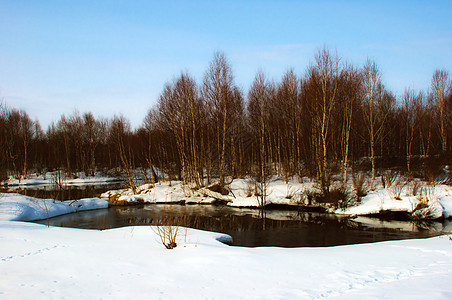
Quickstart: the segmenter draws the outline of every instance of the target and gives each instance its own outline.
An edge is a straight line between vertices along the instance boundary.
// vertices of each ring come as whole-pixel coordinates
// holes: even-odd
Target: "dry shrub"
[[[401,194],[407,184],[407,181],[396,180],[395,183],[392,184],[390,191],[395,200],[402,200],[401,198]]]
[[[428,185],[425,187],[420,189],[420,191],[418,197],[419,202],[413,210],[412,215],[413,219],[430,219],[435,217],[434,208],[430,206],[431,202],[431,199],[434,195],[434,187]]]
[[[294,188],[292,184],[287,184],[287,190],[285,198],[287,199],[291,199],[295,197],[294,196],[299,192],[299,189]]]
[[[245,193],[246,193],[246,197],[251,197],[253,196],[254,188],[255,190],[254,184],[251,180],[247,182]]]
[[[351,200],[350,194],[347,189],[343,186],[339,186],[339,187],[330,188],[329,190],[324,190],[322,195],[316,195],[319,197],[315,200],[320,203],[326,203],[330,204],[335,208],[340,208],[344,209],[348,207],[349,207],[352,202]]]
[[[165,204],[161,216],[156,216],[154,211],[154,225],[153,229],[158,235],[162,244],[168,249],[174,249],[177,245],[177,241],[180,227],[184,218],[185,212],[185,206],[182,212],[178,214],[174,213],[171,205]]]
[[[395,183],[399,176],[398,172],[390,170],[388,170],[381,175],[381,181],[384,189],[385,188],[389,188]]]
[[[423,192],[422,191],[421,185],[419,181],[413,181],[412,185],[411,186],[411,194],[414,196],[418,196],[419,192]]]
[[[206,187],[208,189],[214,192],[219,193],[222,195],[228,195],[230,191],[227,187],[218,183],[215,183],[211,185]]]
[[[359,198],[366,196],[369,188],[368,179],[367,175],[362,172],[358,174],[353,173],[352,176],[353,182],[353,186],[357,196]]]

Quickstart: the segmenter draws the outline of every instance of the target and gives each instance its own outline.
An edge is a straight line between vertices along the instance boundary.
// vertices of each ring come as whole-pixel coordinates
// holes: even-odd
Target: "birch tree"
[[[390,107],[383,105],[384,89],[381,79],[381,73],[375,62],[369,59],[368,59],[362,70],[363,90],[364,94],[362,102],[362,106],[364,117],[369,139],[372,170],[372,179],[375,179],[376,175],[375,158],[375,151],[376,143],[381,136],[383,131],[383,126],[390,111]]]
[[[413,142],[415,135],[415,128],[417,124],[419,117],[419,111],[421,107],[422,98],[422,94],[420,93],[416,95],[414,91],[410,89],[406,89],[403,96],[403,105],[405,118],[405,143],[406,155],[407,179],[410,180],[412,179],[411,165],[412,153],[412,148]]]
[[[341,178],[344,185],[347,183],[347,171],[349,162],[350,142],[352,130],[352,125],[354,118],[355,105],[358,101],[361,89],[361,80],[359,71],[351,66],[347,66],[342,71],[340,75],[340,91],[338,96],[342,107],[341,108],[343,116],[341,130],[341,154],[342,158],[341,169]]]
[[[228,129],[232,119],[231,116],[232,107],[234,100],[234,93],[233,93],[235,86],[231,67],[224,54],[219,52],[217,52],[209,65],[204,77],[202,94],[207,104],[211,109],[215,126],[217,160],[219,181],[220,186],[224,186],[226,172],[225,168],[226,164],[226,157],[227,145],[231,139],[230,138],[231,133]]]
[[[445,70],[436,70],[433,75],[431,82],[431,86],[433,95],[434,102],[436,106],[438,114],[440,126],[439,127],[441,143],[441,148],[443,153],[446,153],[447,149],[447,134],[446,105],[446,100],[447,94],[451,89],[452,84],[449,78],[449,73]]]
[[[331,54],[329,50],[325,48],[317,53],[315,57],[315,65],[310,68],[309,75],[314,88],[311,92],[310,97],[312,97],[311,108],[311,113],[313,132],[313,141],[317,166],[318,176],[320,180],[322,187],[328,188],[329,184],[328,165],[328,141],[330,130],[330,124],[333,107],[336,101],[339,75],[340,70],[339,63],[339,59],[336,54]]]
[[[258,186],[258,205],[263,209],[266,203],[267,189],[267,177],[269,176],[268,155],[268,134],[267,123],[269,118],[270,112],[269,110],[271,101],[272,101],[273,87],[266,79],[264,74],[260,71],[256,75],[250,89],[248,96],[248,109],[251,125],[253,129],[255,137],[258,156],[258,169],[255,173]]]

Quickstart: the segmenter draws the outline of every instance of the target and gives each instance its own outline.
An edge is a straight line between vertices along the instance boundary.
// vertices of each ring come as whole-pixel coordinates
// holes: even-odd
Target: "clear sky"
[[[237,84],[246,92],[257,70],[261,69],[270,77],[277,81],[290,66],[300,75],[304,73],[318,49],[324,46],[335,49],[342,60],[360,67],[368,57],[375,59],[383,74],[383,82],[399,96],[406,87],[427,90],[434,69],[444,68],[452,72],[452,1],[215,1],[83,1],[14,1],[0,0],[0,95],[9,107],[24,109],[46,129],[50,121],[57,121],[62,114],[70,114],[76,109],[81,113],[91,111],[97,116],[111,117],[115,114],[122,114],[130,120],[135,127],[140,125],[148,109],[155,105],[165,82],[170,81],[182,71],[188,71],[200,82],[215,51],[223,51],[232,65]]]

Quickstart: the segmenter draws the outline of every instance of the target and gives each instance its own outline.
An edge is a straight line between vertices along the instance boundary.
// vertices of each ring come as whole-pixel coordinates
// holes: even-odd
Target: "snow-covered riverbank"
[[[60,201],[56,201],[52,199],[43,199],[26,196],[18,194],[6,193],[0,193],[0,221],[30,221],[46,219],[60,215],[86,210],[100,209],[108,207],[108,203],[106,200],[98,198],[88,198],[76,200]]]
[[[57,298],[84,299],[104,298],[113,299],[135,298],[142,299],[239,299],[243,298],[276,299],[313,299],[327,297],[336,297],[346,299],[380,298],[403,299],[450,299],[452,295],[452,241],[446,236],[420,240],[409,240],[324,248],[251,248],[231,247],[216,241],[225,235],[191,229],[182,229],[178,247],[172,250],[165,250],[151,226],[128,227],[102,231],[61,228],[18,222],[0,222],[0,298],[5,299],[53,299]]]
[[[440,185],[427,187],[418,182],[418,191],[414,192],[413,183],[387,188],[375,187],[359,200],[352,200],[349,207],[344,209],[335,209],[329,203],[315,204],[326,208],[331,212],[344,215],[366,215],[377,214],[383,211],[395,211],[410,214],[417,210],[414,216],[420,218],[447,218],[452,215],[452,187],[447,185]],[[113,204],[160,203],[177,202],[207,204],[221,202],[233,207],[258,207],[259,203],[252,182],[246,179],[235,179],[228,187],[229,194],[224,195],[206,187],[199,189],[192,189],[179,182],[151,184],[142,185],[137,188],[137,193],[133,193],[131,189],[114,190],[103,193],[101,197],[108,200]],[[267,188],[265,205],[305,206],[315,202],[312,198],[317,194],[321,193],[319,186],[305,178],[304,183],[293,180],[288,183],[276,178],[270,181]],[[349,197],[353,197],[353,187],[350,188]],[[426,207],[421,208],[417,205],[422,202]]]
[[[93,185],[108,184],[112,182],[116,182],[121,180],[121,179],[109,176],[98,174],[94,176],[86,176],[82,173],[78,173],[75,178],[68,178],[65,176],[56,172],[48,172],[45,176],[36,174],[30,174],[25,178],[19,178],[10,177],[6,182],[0,182],[6,186],[15,188],[19,187],[23,188],[32,187],[34,188],[39,187],[60,185],[65,186],[80,186]]]

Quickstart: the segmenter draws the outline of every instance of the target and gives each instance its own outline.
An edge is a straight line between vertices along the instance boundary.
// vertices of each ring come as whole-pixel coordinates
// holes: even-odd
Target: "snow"
[[[77,174],[78,178],[67,178],[63,176],[58,179],[58,174],[55,172],[48,172],[46,176],[35,174],[30,174],[25,177],[27,178],[17,178],[11,177],[5,182],[8,186],[13,187],[27,187],[34,186],[32,187],[43,186],[50,186],[55,185],[58,180],[61,184],[67,186],[75,186],[84,185],[103,184],[110,183],[119,180],[116,178],[110,177],[97,174],[94,176],[86,176],[82,173]]]
[[[158,299],[250,299],[312,299],[330,297],[345,299],[379,298],[404,299],[450,299],[452,295],[452,241],[446,236],[417,240],[408,240],[323,248],[280,248],[270,247],[254,248],[232,247],[221,243],[217,240],[228,237],[222,234],[182,228],[177,247],[172,250],[165,249],[150,226],[128,227],[102,231],[52,227],[36,224],[17,222],[0,222],[0,298],[5,299],[17,298],[34,299],[53,299],[57,298],[84,299],[105,298],[114,299],[135,298]]]
[[[186,228],[179,228],[178,245],[174,250],[165,250],[153,226],[124,227],[102,231],[54,227],[20,221],[35,219],[68,212],[105,206],[106,201],[94,198],[60,202],[49,199],[38,199],[16,194],[2,194],[0,201],[0,299],[53,299],[57,298],[82,299],[106,298],[113,299],[135,298],[158,299],[244,299],[312,299],[328,297],[343,299],[381,298],[426,299],[450,299],[452,295],[452,241],[445,235],[427,239],[395,241],[345,246],[317,248],[288,248],[266,247],[255,248],[233,247],[220,242],[230,240],[229,235]],[[376,219],[357,217],[372,223]],[[438,192],[437,198],[447,197]]]
[[[360,205],[350,207],[344,210],[337,210],[336,213],[350,215],[361,215],[376,214],[383,210],[400,211],[405,211],[411,213],[419,202],[419,195],[413,196],[406,191],[400,195],[400,199],[396,199],[394,191],[389,188],[387,189],[379,189],[374,191],[370,191],[366,196],[362,197]],[[445,185],[439,185],[430,188],[430,191],[425,193],[424,197],[428,200],[429,204],[428,211],[433,214],[433,218],[439,218],[443,216],[447,218],[452,215],[452,187]]]
[[[187,203],[193,203],[208,204],[217,201],[221,201],[235,207],[258,207],[259,203],[255,194],[251,179],[235,179],[229,186],[231,192],[226,196],[212,191],[205,187],[198,190],[185,186],[180,182],[174,181],[170,184],[166,182],[155,184],[146,184],[138,187],[138,191],[135,195],[130,189],[114,190],[102,194],[100,198],[111,199],[117,198],[116,202],[129,203],[158,203],[179,202],[183,200]],[[428,203],[428,207],[417,213],[419,217],[439,218],[452,216],[452,188],[447,185],[438,185],[434,187],[429,187],[424,184],[416,196],[412,196],[412,187],[408,185],[400,187],[384,188],[374,188],[355,205],[345,209],[329,210],[335,213],[345,215],[362,215],[377,214],[384,210],[412,213],[420,201],[422,191],[422,196]],[[305,178],[302,184],[296,180],[291,180],[287,183],[277,178],[272,178],[269,182],[267,189],[266,204],[278,204],[295,206],[307,204],[307,195],[311,193],[321,193],[320,188],[314,183]],[[400,188],[400,193],[395,189]]]
[[[258,201],[253,188],[253,184],[251,179],[236,179],[228,186],[232,193],[225,195],[212,191],[205,187],[197,190],[183,185],[181,181],[163,182],[156,184],[145,184],[138,187],[137,195],[129,189],[113,190],[102,193],[101,198],[109,199],[116,196],[120,200],[132,203],[140,202],[153,203],[160,203],[179,202],[183,200],[187,203],[193,203],[208,204],[217,201],[226,202],[228,206],[241,207],[258,207]],[[266,204],[277,204],[298,205],[301,196],[304,191],[315,190],[317,189],[312,182],[300,184],[297,180],[291,180],[287,185],[282,179],[274,178],[269,183],[267,190],[267,197]],[[290,198],[289,194],[294,194]]]
[[[7,221],[29,221],[45,219],[63,214],[72,213],[79,211],[106,208],[108,207],[108,201],[98,198],[87,198],[76,200],[60,201],[56,201],[52,199],[41,199],[18,194],[4,193],[0,195],[0,220]]]

